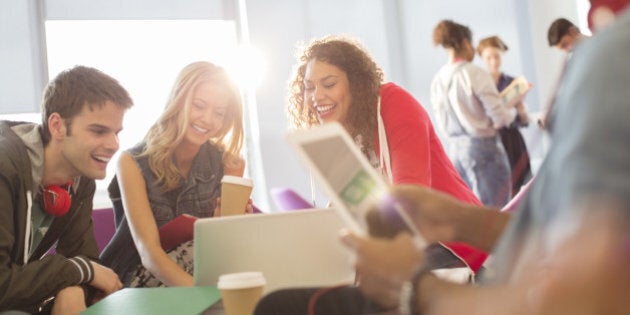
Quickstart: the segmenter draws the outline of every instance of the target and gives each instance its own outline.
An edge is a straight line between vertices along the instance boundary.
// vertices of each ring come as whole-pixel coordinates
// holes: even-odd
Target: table
[[[118,291],[110,295],[86,309],[82,314],[88,315],[111,314],[193,314],[220,315],[224,314],[222,306],[220,302],[220,291],[214,286],[196,286],[194,287],[171,287],[149,288],[126,288]]]

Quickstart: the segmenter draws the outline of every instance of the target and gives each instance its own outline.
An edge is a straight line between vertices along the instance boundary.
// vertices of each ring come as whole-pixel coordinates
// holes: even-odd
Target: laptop
[[[265,293],[278,289],[291,287],[330,286],[354,282],[353,254],[340,241],[339,232],[345,225],[334,209],[307,209],[297,211],[233,216],[216,218],[198,219],[194,227],[194,285],[216,285],[220,274],[250,271],[261,271],[266,279]]]

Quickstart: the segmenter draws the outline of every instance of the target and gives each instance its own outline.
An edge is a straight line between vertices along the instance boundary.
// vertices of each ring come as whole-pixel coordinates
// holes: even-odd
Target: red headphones
[[[69,193],[69,188],[72,184],[72,182],[61,186],[57,185],[51,185],[43,188],[40,201],[42,207],[45,212],[54,216],[59,217],[65,215],[69,211],[71,204],[71,197]]]

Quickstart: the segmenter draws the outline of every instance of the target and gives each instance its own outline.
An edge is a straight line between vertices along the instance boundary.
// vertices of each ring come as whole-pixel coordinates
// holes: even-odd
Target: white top
[[[489,73],[477,65],[464,61],[444,65],[434,77],[431,88],[431,102],[434,108],[438,112],[437,106],[447,94],[446,90],[452,77],[452,83],[448,95],[451,105],[461,124],[468,134],[473,137],[488,137],[495,136],[499,128],[507,126],[513,122],[517,113],[514,107],[509,108],[503,105],[496,87]]]

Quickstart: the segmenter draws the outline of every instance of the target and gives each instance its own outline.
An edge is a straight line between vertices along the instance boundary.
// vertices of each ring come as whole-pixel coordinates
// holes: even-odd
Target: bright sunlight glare
[[[123,130],[120,135],[120,148],[119,152],[109,164],[105,180],[97,181],[97,194],[94,207],[111,206],[106,194],[106,188],[115,172],[115,166],[119,153],[141,141],[145,134],[161,113],[171,88],[179,71],[187,64],[201,60],[209,61],[221,66],[234,75],[243,92],[260,82],[265,63],[254,48],[239,48],[234,21],[210,20],[54,20],[45,22],[49,78],[54,78],[59,72],[77,65],[84,65],[97,68],[117,79],[130,93],[134,101],[134,106],[126,115]]]
[[[259,86],[265,76],[267,65],[266,60],[260,50],[253,46],[248,45],[246,46],[240,46],[236,48],[234,56],[228,62],[225,67],[237,84],[243,89],[254,89]]]

